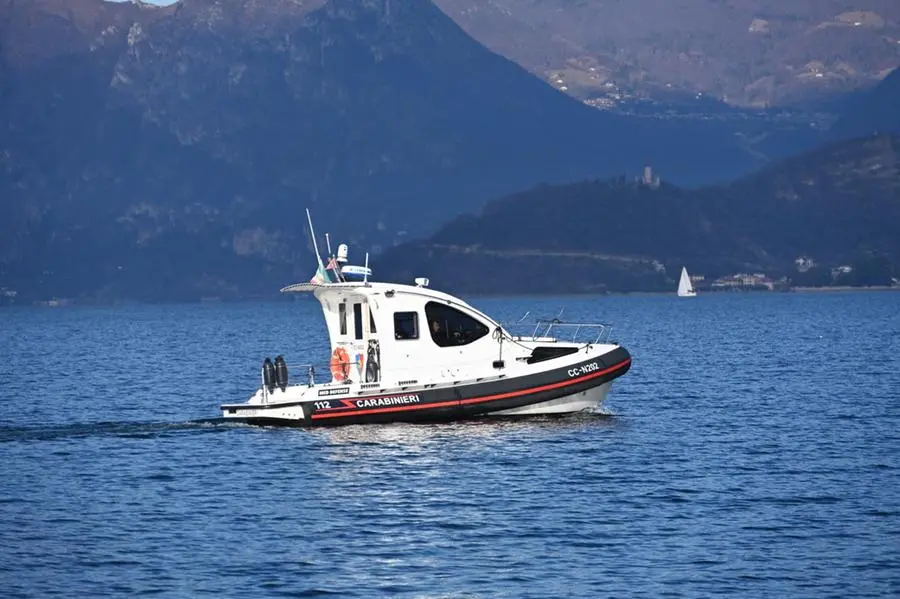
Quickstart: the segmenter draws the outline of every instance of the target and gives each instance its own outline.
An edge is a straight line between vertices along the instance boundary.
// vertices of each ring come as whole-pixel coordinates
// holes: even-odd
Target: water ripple
[[[528,309],[554,314],[564,304],[566,317],[610,320],[635,357],[632,371],[615,384],[604,413],[560,418],[480,420],[442,425],[388,425],[309,430],[238,426],[218,419],[218,403],[245,399],[262,357],[283,352],[295,363],[328,354],[315,303],[0,310],[0,523],[0,580],[8,597],[132,596],[217,597],[664,597],[669,596],[888,597],[900,589],[900,351],[900,313],[897,294],[752,295],[704,296],[685,303],[670,297],[479,299],[478,305],[511,321]],[[45,377],[31,377],[37,363],[47,365]]]

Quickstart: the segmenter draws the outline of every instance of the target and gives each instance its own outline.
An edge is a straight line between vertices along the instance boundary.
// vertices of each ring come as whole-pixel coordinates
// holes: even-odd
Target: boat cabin
[[[403,385],[416,384],[421,377],[429,380],[490,373],[497,356],[497,343],[491,335],[500,325],[488,316],[457,298],[422,286],[397,285],[382,283],[337,283],[310,288],[321,304],[330,340],[331,352],[330,368],[333,383],[350,384],[384,383]]]

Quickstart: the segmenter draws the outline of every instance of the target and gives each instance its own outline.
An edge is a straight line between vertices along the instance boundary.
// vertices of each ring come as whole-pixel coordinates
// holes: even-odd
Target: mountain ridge
[[[649,160],[673,178],[728,177],[760,163],[717,124],[654,123],[599,112],[551,88],[504,57],[487,51],[430,2],[424,0],[295,2],[188,0],[163,8],[89,0],[5,0],[0,16],[4,28],[16,32],[0,45],[0,215],[0,285],[33,286],[36,293],[77,296],[127,288],[146,296],[240,293],[235,277],[260,272],[259,290],[306,269],[295,258],[307,250],[303,209],[310,206],[324,230],[355,223],[352,241],[374,247],[428,232],[459,212],[478,208],[485,200],[544,181],[558,182],[637,170]],[[189,275],[188,266],[219,283],[199,283]],[[150,274],[159,269],[170,272],[157,280]],[[690,157],[682,146],[691,139]]]
[[[900,274],[900,136],[882,135],[835,143],[787,160],[729,184],[687,190],[663,184],[658,187],[624,179],[580,182],[562,186],[542,186],[490,202],[479,215],[461,215],[427,239],[391,248],[381,260],[381,272],[391,279],[410,280],[414,276],[428,275],[435,284],[458,292],[529,293],[619,291],[656,291],[673,289],[682,265],[687,265],[691,273],[714,278],[738,272],[757,272],[809,282],[812,276],[796,272],[795,259],[808,256],[824,268],[882,260],[881,284]]]
[[[244,297],[263,293],[309,274],[304,207],[312,208],[319,230],[349,231],[349,243],[373,250],[427,234],[457,214],[480,209],[485,201],[542,183],[555,183],[635,173],[649,163],[669,181],[691,184],[732,178],[765,163],[727,123],[631,118],[597,111],[556,90],[501,56],[487,51],[430,2],[374,0],[244,1],[188,0],[163,8],[89,0],[5,0],[0,6],[0,26],[17,34],[1,38],[0,70],[0,287],[12,287],[37,297],[176,299],[207,296]]]
[[[788,3],[772,0],[613,0],[601,3],[544,0],[536,3],[529,0],[437,0],[440,6],[476,38],[495,51],[509,57],[548,82],[582,99],[598,97],[614,105],[626,96],[655,98],[677,91],[691,97],[698,93],[723,100],[733,105],[758,108],[789,105],[866,87],[878,81],[886,72],[900,65],[900,9],[894,1],[878,0],[861,5],[852,0],[824,0],[820,2]],[[526,35],[530,43],[520,43]]]
[[[856,135],[900,132],[900,112],[897,108],[897,103],[900,99],[900,67],[890,73],[874,88],[860,92],[847,99],[841,109],[842,116],[835,124],[831,132],[832,137],[837,138]]]

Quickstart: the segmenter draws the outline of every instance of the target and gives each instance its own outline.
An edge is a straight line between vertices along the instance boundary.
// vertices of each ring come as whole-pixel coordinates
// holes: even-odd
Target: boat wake
[[[215,433],[230,431],[239,428],[281,428],[249,424],[225,418],[206,418],[180,422],[112,422],[78,423],[63,425],[0,426],[0,443],[47,441],[103,437],[132,438],[158,438],[193,432]],[[514,416],[477,417],[461,421],[458,429],[472,432],[476,427],[497,430],[513,427],[547,427],[581,425],[595,423],[612,423],[616,416],[602,408],[573,414],[549,415],[526,418]],[[399,427],[406,429],[430,429],[435,425],[423,424],[385,424],[375,427],[387,430]]]
[[[157,422],[113,422],[79,423],[63,425],[18,426],[0,426],[0,443],[40,441],[101,437],[153,438],[197,431],[214,432],[225,431],[244,426],[240,423],[227,421],[223,418],[210,418],[175,423]]]

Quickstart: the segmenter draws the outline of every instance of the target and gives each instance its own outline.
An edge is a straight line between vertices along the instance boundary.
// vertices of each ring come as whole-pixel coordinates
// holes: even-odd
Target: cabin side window
[[[432,339],[439,347],[448,347],[465,345],[473,342],[487,335],[489,330],[486,325],[469,315],[453,307],[436,302],[428,302],[425,307],[425,313]]]
[[[339,320],[339,335],[347,335],[347,317],[346,304],[342,302],[338,304]]]
[[[369,311],[369,315],[370,331],[373,334],[377,333],[377,330],[373,314],[370,307]]]
[[[355,339],[359,340],[363,338],[362,304],[358,303],[353,303],[354,323],[354,333]]]
[[[394,312],[394,319],[395,339],[401,340],[418,339],[419,336],[417,312]]]

